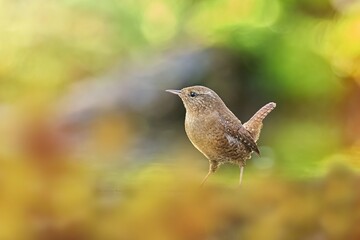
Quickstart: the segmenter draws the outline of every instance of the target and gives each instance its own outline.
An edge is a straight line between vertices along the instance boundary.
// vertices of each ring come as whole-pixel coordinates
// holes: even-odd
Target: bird
[[[191,86],[176,90],[165,90],[168,92],[178,95],[181,99],[186,110],[185,119],[185,131],[189,139],[196,149],[198,149],[209,161],[209,170],[201,184],[202,187],[211,174],[216,172],[220,165],[227,163],[238,165],[240,170],[239,186],[242,182],[244,168],[247,160],[251,158],[253,151],[260,156],[260,152],[256,142],[259,138],[263,123],[264,118],[276,107],[276,103],[272,102],[268,103],[259,110],[244,124],[237,118],[225,104],[215,91],[204,86]]]

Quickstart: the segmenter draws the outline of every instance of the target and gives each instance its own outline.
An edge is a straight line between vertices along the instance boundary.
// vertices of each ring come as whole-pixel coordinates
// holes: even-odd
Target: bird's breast
[[[208,116],[198,117],[194,117],[191,115],[187,114],[185,121],[185,129],[188,137],[194,146],[209,159],[218,161],[223,162],[234,162],[245,159],[249,158],[251,151],[247,150],[247,149],[236,136],[231,135],[227,131],[229,127],[221,121],[219,119],[218,115],[209,114]]]
[[[189,139],[195,147],[209,159],[213,159],[217,154],[217,146],[220,140],[224,138],[222,126],[210,115],[206,117],[200,117],[202,118],[192,116],[187,114],[185,121],[185,130],[187,135]]]

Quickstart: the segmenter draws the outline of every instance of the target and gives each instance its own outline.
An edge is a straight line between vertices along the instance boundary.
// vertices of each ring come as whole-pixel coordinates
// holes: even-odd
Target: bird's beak
[[[182,90],[165,90],[168,92],[178,95],[180,95],[181,91]]]

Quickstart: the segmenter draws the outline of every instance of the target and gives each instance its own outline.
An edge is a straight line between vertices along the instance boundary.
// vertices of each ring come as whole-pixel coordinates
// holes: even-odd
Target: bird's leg
[[[217,169],[219,165],[219,163],[215,161],[210,161],[210,163],[209,170],[207,174],[204,178],[200,186],[201,188],[207,180],[208,178],[212,173],[216,172]]]
[[[203,186],[207,179],[211,174],[212,173],[210,169],[209,172],[207,174],[204,178],[200,186],[200,187],[204,187]]]
[[[239,187],[241,185],[243,176],[244,166],[245,168],[245,163],[243,162],[242,161],[239,165],[240,170],[239,183]]]
[[[240,165],[240,172],[239,183],[239,187],[241,185],[242,181],[243,174],[244,166]]]

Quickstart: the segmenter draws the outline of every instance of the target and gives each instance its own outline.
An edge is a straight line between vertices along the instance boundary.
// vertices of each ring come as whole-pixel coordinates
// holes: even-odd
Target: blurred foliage
[[[329,0],[199,0],[137,0],[57,0],[0,0],[0,167],[0,239],[289,239],[360,239],[360,233],[356,224],[359,218],[360,120],[360,7],[359,1]],[[198,190],[198,184],[207,167],[204,159],[188,142],[182,129],[183,114],[174,100],[160,96],[145,109],[139,109],[153,114],[139,114],[128,108],[108,109],[106,96],[91,95],[90,87],[81,89],[83,94],[69,105],[75,108],[82,100],[103,101],[104,112],[83,128],[63,123],[58,103],[77,82],[87,83],[93,77],[98,87],[108,83],[101,78],[111,69],[121,67],[135,75],[146,70],[155,55],[165,56],[172,49],[182,52],[195,46],[200,49],[216,49],[218,54],[211,73],[200,75],[208,77],[196,81],[214,88],[243,121],[266,101],[275,101],[279,106],[266,120],[260,142],[262,156],[253,158],[246,169],[244,185],[239,189],[230,188],[238,175],[236,167],[223,167],[209,182],[205,189]],[[151,96],[161,95],[169,79],[161,79],[163,84],[154,84],[144,77]],[[128,81],[129,95],[138,94],[140,100],[145,93],[135,92],[137,86]],[[160,71],[159,79],[171,75]],[[206,64],[198,62],[194,68],[199,69]],[[124,81],[114,73],[113,81]],[[131,62],[143,62],[143,69]],[[166,114],[155,114],[164,107]]]

